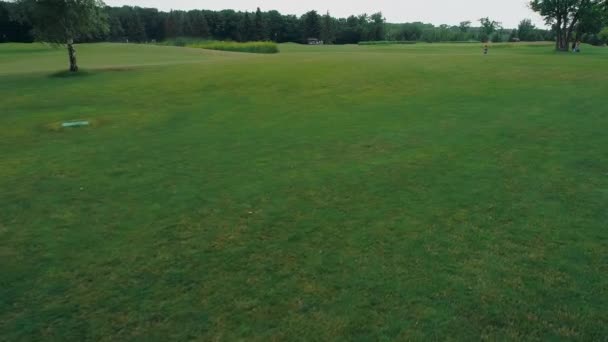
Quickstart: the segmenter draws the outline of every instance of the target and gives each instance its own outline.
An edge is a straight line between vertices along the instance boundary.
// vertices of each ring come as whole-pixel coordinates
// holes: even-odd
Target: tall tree
[[[285,33],[285,26],[283,17],[277,10],[271,10],[266,15],[266,21],[270,40],[277,42],[283,41]]]
[[[368,39],[376,41],[384,40],[385,36],[385,24],[386,20],[381,12],[370,15],[370,33]]]
[[[303,25],[304,25],[303,29],[304,39],[313,38],[319,38],[321,33],[321,26],[320,17],[317,12],[313,10],[307,13],[303,17]]]
[[[471,21],[462,21],[464,22],[460,22],[459,27],[459,31],[462,33],[467,34],[471,27]]]
[[[126,33],[129,41],[134,42],[141,43],[147,40],[146,32],[144,24],[140,16],[137,8],[131,8],[129,12],[128,18],[126,22]]]
[[[266,25],[264,21],[263,15],[259,7],[258,7],[255,14],[253,27],[254,25],[254,40],[259,41],[269,40],[268,39],[266,31]]]
[[[597,35],[601,31],[605,24],[608,24],[608,17],[606,16],[608,13],[605,8],[598,3],[594,6],[590,6],[582,10],[580,14],[580,19],[574,31],[576,33],[572,40],[583,40],[585,35],[589,36],[589,35],[593,36]],[[595,41],[588,41],[591,43],[598,44],[601,42]]]
[[[336,36],[334,18],[333,19],[328,11],[322,18],[320,38],[327,44],[332,44],[335,42]]]
[[[0,1],[0,42],[32,42],[33,38],[30,32],[31,28],[30,24],[26,22],[13,19],[13,15],[16,4]]]
[[[16,0],[19,7],[19,16],[32,24],[34,35],[38,40],[67,46],[69,61],[69,71],[74,72],[79,71],[74,45],[75,41],[90,39],[107,33],[108,27],[103,2],[99,0]]]
[[[254,38],[254,33],[252,29],[252,25],[250,17],[248,12],[245,12],[244,16],[243,16],[240,24],[239,31],[240,41],[247,42],[245,41],[250,41]]]
[[[203,12],[198,10],[188,12],[192,28],[192,32],[193,36],[201,38],[210,38],[210,29],[207,21],[205,16]]]
[[[599,33],[599,37],[604,44],[608,44],[608,27],[606,27]]]
[[[242,20],[241,15],[233,10],[223,10],[218,13],[221,21],[218,25],[219,30],[217,32],[217,36],[214,38],[221,39],[231,39],[237,41],[241,39],[241,27],[240,27]]]
[[[487,17],[479,19],[479,21],[481,25],[481,40],[482,42],[486,42],[491,38],[493,33],[497,31],[501,26],[501,23],[491,20]]]
[[[553,27],[556,33],[556,50],[561,51],[569,51],[569,44],[573,39],[573,34],[575,29],[585,14],[595,7],[601,8],[606,6],[606,0],[532,0],[530,4],[531,8],[545,18],[545,22]]]
[[[483,18],[482,18],[478,21],[480,22],[482,31],[488,35],[490,35],[493,33],[500,27],[500,23],[492,20],[487,17]]]
[[[521,41],[532,41],[536,40],[536,33],[535,35],[536,28],[535,26],[530,19],[524,19],[519,23],[517,31],[518,32],[518,36]]]
[[[110,16],[109,21],[109,39],[112,41],[120,41],[124,39],[125,35],[125,31],[119,18],[120,17],[113,15],[115,16]]]

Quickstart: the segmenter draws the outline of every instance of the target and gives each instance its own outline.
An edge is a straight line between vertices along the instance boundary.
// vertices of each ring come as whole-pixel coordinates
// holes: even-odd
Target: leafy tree
[[[464,21],[459,24],[459,31],[462,33],[468,33],[471,27],[471,21]]]
[[[141,43],[147,40],[146,32],[144,24],[137,10],[132,7],[129,12],[129,16],[126,22],[126,34],[129,41]]]
[[[322,18],[321,29],[321,39],[327,44],[334,44],[336,37],[336,29],[334,20],[328,11]]]
[[[98,37],[107,33],[108,27],[103,3],[99,0],[17,0],[20,18],[31,23],[34,35],[38,40],[56,44],[66,45],[68,51],[70,71],[75,73],[79,70],[77,62],[76,52],[73,42]]]
[[[125,31],[120,20],[118,16],[110,16],[109,21],[109,39],[112,41],[122,41],[125,36]]]
[[[208,23],[202,11],[196,10],[192,10],[187,13],[191,27],[192,31],[191,33],[193,37],[204,38],[210,38],[210,31]]]
[[[168,38],[174,38],[178,36],[180,34],[181,30],[181,24],[182,24],[179,20],[178,16],[175,11],[171,11],[167,16],[165,20],[164,25],[165,36]]]
[[[244,19],[241,18],[241,15],[233,10],[224,10],[219,13],[221,20],[220,27],[221,29],[217,36],[218,39],[229,39],[237,41],[241,39],[241,34],[242,32],[240,28]],[[250,28],[245,36],[247,36],[251,33]],[[251,27],[250,23],[248,27]]]
[[[16,11],[15,4],[0,1],[0,43],[13,41],[20,42],[32,42],[33,38],[30,32],[32,28],[30,24],[26,22],[13,19],[13,13]]]
[[[254,25],[254,32],[253,36],[254,40],[259,41],[269,40],[268,39],[266,31],[266,27],[262,13],[259,7],[258,7],[255,14],[253,27]]]
[[[240,41],[250,41],[254,39],[254,33],[252,29],[253,26],[248,12],[245,12],[245,13],[240,24],[239,31]]]
[[[369,17],[370,24],[371,26],[368,38],[366,39],[370,40],[384,40],[385,36],[385,22],[386,20],[381,12],[373,14]]]
[[[319,14],[314,10],[305,14],[302,19],[303,23],[303,29],[304,39],[313,38],[319,38],[321,33],[321,22]]]
[[[418,22],[419,23],[409,23],[403,24],[402,33],[402,40],[411,41],[417,41],[421,39],[423,34],[423,30],[426,28],[426,25]]]
[[[492,36],[491,41],[495,43],[498,43],[503,42],[503,34],[500,32],[495,32]]]
[[[302,26],[300,19],[294,15],[287,15],[282,18],[284,32],[281,39],[281,42],[297,42],[302,40],[302,35],[303,35],[301,30]]]
[[[193,27],[192,22],[188,13],[183,11],[179,11],[178,13],[180,18],[181,24],[181,36],[185,36],[190,37],[194,36],[194,31]]]
[[[530,19],[524,19],[519,23],[518,28],[517,30],[519,35],[519,39],[523,41],[532,41],[536,40],[536,28],[535,26]]]
[[[282,15],[278,11],[274,10],[270,11],[266,14],[266,20],[268,32],[270,40],[277,42],[282,42],[284,38],[286,26]]]
[[[569,42],[573,40],[573,34],[575,29],[583,17],[593,10],[596,7],[603,11],[606,6],[606,0],[532,0],[530,4],[532,9],[544,17],[547,24],[552,26],[556,34],[556,50],[565,51],[569,51]]]
[[[608,44],[608,27],[606,27],[599,33],[599,37],[603,42],[604,44]]]
[[[496,30],[500,28],[500,23],[496,21],[492,20],[489,19],[491,18],[485,17],[487,18],[483,18],[479,19],[479,23],[481,24],[481,32],[486,35],[484,36],[490,37]]]
[[[337,34],[336,43],[341,44],[352,44],[357,43],[363,39],[363,33],[361,29],[360,18],[355,16],[350,16],[344,20],[343,18],[338,20],[338,27]]]
[[[572,40],[584,40],[583,37],[592,37],[594,38],[586,42],[596,45],[602,45],[601,40],[598,35],[599,33],[607,22],[606,14],[608,14],[608,11],[604,11],[606,9],[598,4],[595,6],[590,6],[580,11],[580,19],[575,29],[575,34]]]
[[[154,8],[143,8],[135,7],[135,9],[138,13],[141,20],[143,22],[145,34],[148,40],[153,40],[158,41],[163,40],[165,35],[164,30],[164,20],[167,13],[161,12]]]

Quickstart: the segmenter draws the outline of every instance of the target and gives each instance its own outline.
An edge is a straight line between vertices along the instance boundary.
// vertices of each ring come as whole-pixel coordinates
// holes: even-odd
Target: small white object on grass
[[[87,126],[90,124],[89,121],[75,121],[71,122],[66,122],[62,123],[62,127],[66,128],[71,127],[78,127]]]

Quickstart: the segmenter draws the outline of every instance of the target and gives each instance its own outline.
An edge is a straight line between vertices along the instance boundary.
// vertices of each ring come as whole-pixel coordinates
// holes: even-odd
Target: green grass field
[[[67,65],[67,52],[40,45],[3,44],[0,53],[0,341],[169,340],[386,340],[604,340],[608,335],[608,111],[608,48],[584,47],[582,55],[553,53],[551,45],[496,45],[483,57],[480,44],[424,44],[393,46],[315,46],[281,45],[279,55],[255,55],[161,46],[98,44],[77,46],[83,74],[78,77],[59,77]],[[60,129],[62,121],[91,120],[90,128]]]

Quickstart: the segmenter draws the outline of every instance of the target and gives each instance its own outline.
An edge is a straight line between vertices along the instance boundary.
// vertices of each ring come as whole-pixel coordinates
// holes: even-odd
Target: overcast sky
[[[293,14],[300,15],[313,9],[323,13],[329,10],[333,16],[344,17],[352,14],[371,13],[381,11],[389,22],[402,22],[421,21],[436,24],[447,24],[454,25],[466,20],[476,22],[479,18],[488,16],[492,19],[503,23],[504,27],[510,28],[516,27],[520,20],[527,18],[532,19],[537,25],[542,26],[544,21],[526,6],[530,0],[348,0],[204,0],[105,0],[106,4],[113,6],[128,5],[144,7],[153,7],[167,11],[173,9],[209,9],[213,10],[230,9],[245,11],[252,11],[259,7],[263,10],[277,10],[284,14]]]

